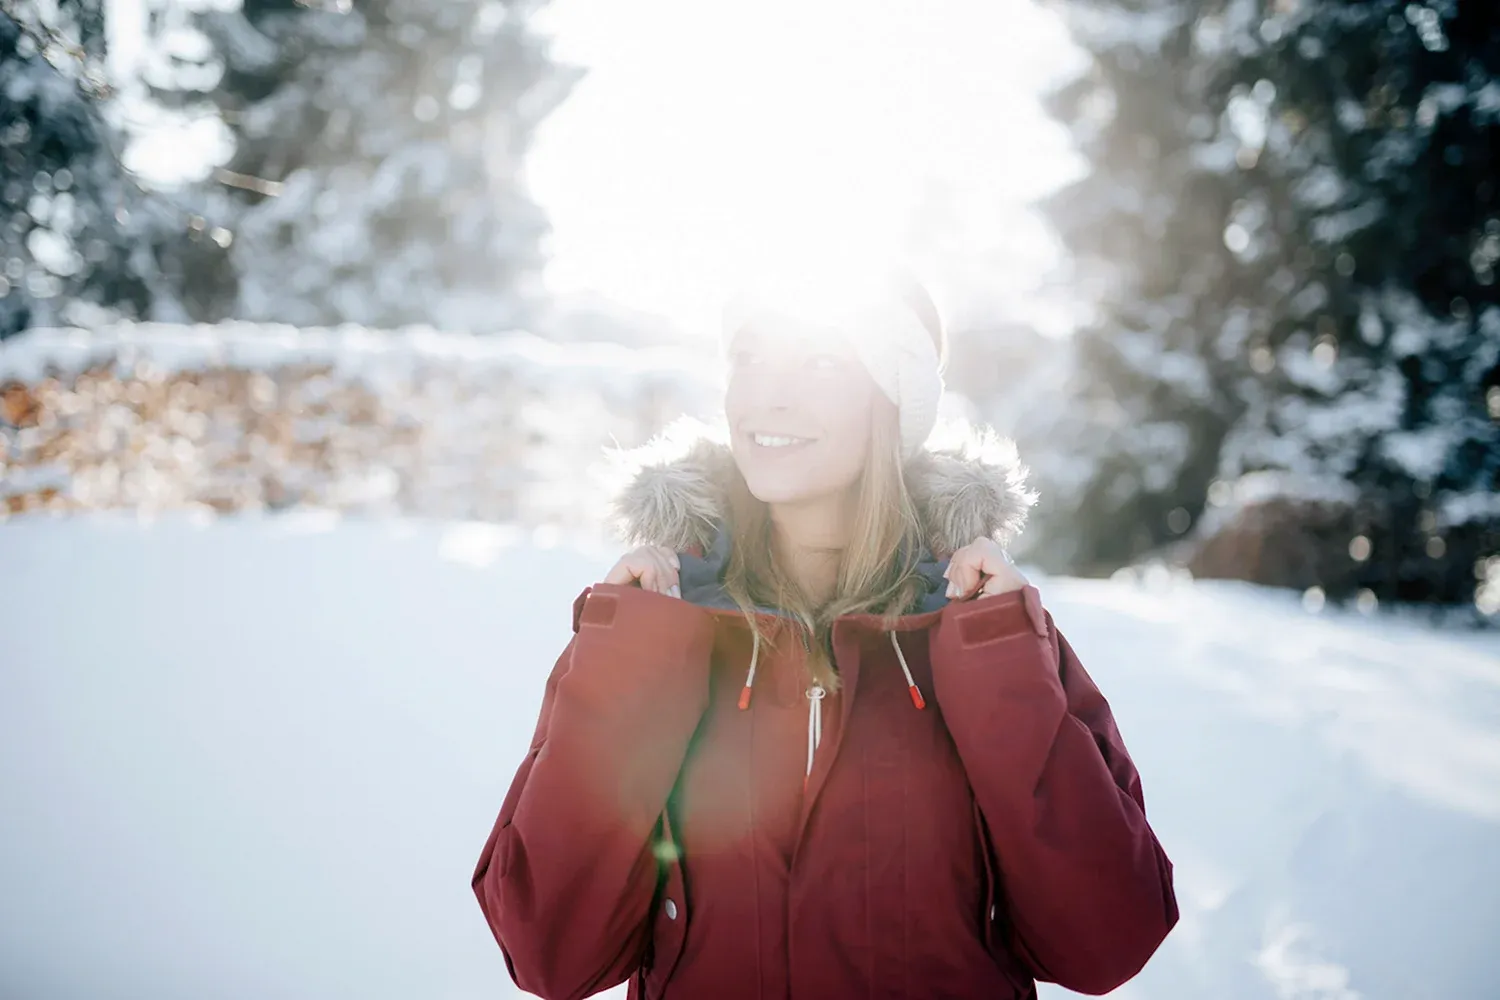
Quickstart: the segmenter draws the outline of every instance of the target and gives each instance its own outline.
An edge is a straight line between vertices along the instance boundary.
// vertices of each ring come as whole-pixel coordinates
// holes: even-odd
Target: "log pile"
[[[573,527],[595,525],[604,515],[605,448],[639,444],[679,413],[708,413],[714,394],[708,359],[602,345],[554,345],[529,337],[491,339],[417,331],[377,334],[362,330],[300,331],[244,325],[191,328],[144,324],[99,331],[34,331],[0,344],[0,517],[43,512],[120,509],[151,513],[188,509],[221,513],[306,507],[351,512]]]

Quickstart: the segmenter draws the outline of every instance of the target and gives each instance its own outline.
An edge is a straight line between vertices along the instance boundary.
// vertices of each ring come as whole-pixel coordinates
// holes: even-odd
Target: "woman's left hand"
[[[1020,590],[1029,582],[1012,563],[1008,554],[998,542],[988,537],[981,537],[953,553],[944,575],[949,581],[947,595],[950,600],[988,597]]]

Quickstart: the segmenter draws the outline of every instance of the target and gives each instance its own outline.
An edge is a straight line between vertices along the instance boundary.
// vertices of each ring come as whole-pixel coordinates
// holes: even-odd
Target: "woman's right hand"
[[[628,553],[620,559],[604,578],[603,583],[623,585],[637,585],[643,589],[675,597],[681,597],[679,581],[680,560],[677,554],[669,548],[660,546],[644,546]]]

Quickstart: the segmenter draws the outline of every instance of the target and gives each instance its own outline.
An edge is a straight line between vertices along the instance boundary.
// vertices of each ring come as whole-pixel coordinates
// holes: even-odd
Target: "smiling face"
[[[792,504],[846,494],[858,481],[867,461],[874,408],[885,400],[851,348],[836,337],[780,322],[748,326],[736,335],[729,352],[730,372],[725,408],[734,459],[752,495],[768,504]]]

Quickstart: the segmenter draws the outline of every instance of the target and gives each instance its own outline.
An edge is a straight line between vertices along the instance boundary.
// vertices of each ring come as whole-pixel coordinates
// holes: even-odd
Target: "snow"
[[[1481,490],[1471,490],[1450,494],[1442,499],[1436,510],[1437,526],[1445,529],[1473,523],[1481,523],[1489,519],[1500,518],[1500,494]]]
[[[243,509],[264,504],[389,511],[432,517],[597,525],[607,513],[599,474],[610,451],[640,445],[673,414],[707,415],[721,395],[722,367],[711,345],[646,348],[576,342],[558,345],[526,333],[493,337],[439,333],[421,326],[385,333],[354,326],[307,330],[247,323],[213,325],[121,324],[92,330],[37,330],[0,342],[0,387],[13,380],[32,390],[40,408],[36,425],[0,435],[0,496],[7,504],[169,509],[200,503]]]
[[[1474,108],[1477,117],[1485,121],[1493,121],[1496,117],[1500,117],[1500,83],[1492,80],[1487,82],[1476,90],[1474,94]]]
[[[289,366],[328,367],[335,377],[378,385],[410,381],[419,370],[442,368],[469,379],[501,370],[524,385],[544,384],[550,389],[562,387],[613,397],[629,394],[646,379],[670,379],[682,392],[710,393],[719,373],[717,360],[710,352],[671,347],[641,348],[615,344],[557,344],[532,334],[483,335],[441,332],[417,326],[382,332],[353,324],[302,329],[286,325],[237,322],[192,325],[126,322],[92,330],[71,328],[37,329],[0,342],[0,382],[38,383],[50,369],[71,377],[107,360],[129,369],[143,364],[160,375],[217,368],[266,371]]]
[[[1079,4],[1064,10],[1064,16],[1076,40],[1090,51],[1099,52],[1121,47],[1133,47],[1148,55],[1156,55],[1178,30],[1194,16],[1189,6],[1168,4],[1154,10],[1122,12],[1113,6],[1103,5]]]
[[[1119,329],[1113,332],[1108,343],[1129,370],[1149,374],[1183,398],[1205,403],[1213,398],[1213,387],[1209,370],[1203,359],[1185,350],[1177,350],[1170,346],[1174,326],[1179,326],[1186,317],[1188,303],[1180,300],[1166,300],[1165,307],[1145,308],[1141,318],[1147,326],[1146,330]]]
[[[1195,144],[1192,148],[1191,161],[1194,168],[1211,174],[1226,174],[1237,168],[1237,155],[1241,147],[1240,141],[1233,137],[1221,137],[1212,141]]]
[[[698,376],[712,366],[712,356],[680,349],[628,347],[614,344],[556,344],[528,332],[497,336],[439,332],[427,327],[408,327],[393,331],[374,330],[353,324],[302,329],[286,325],[239,322],[191,325],[125,322],[94,330],[64,328],[31,330],[0,343],[0,381],[38,382],[50,366],[68,375],[80,373],[101,359],[115,359],[123,363],[146,362],[164,374],[219,366],[263,370],[284,366],[329,366],[337,372],[355,374],[403,369],[409,372],[426,364],[462,362],[465,370],[516,369],[518,374],[540,370],[550,381],[573,371],[591,375],[676,371]]]
[[[1364,105],[1356,100],[1342,97],[1335,102],[1335,114],[1341,128],[1348,132],[1356,132],[1361,131],[1368,126],[1368,116]]]
[[[1418,481],[1433,482],[1439,477],[1456,446],[1464,437],[1463,428],[1444,424],[1432,424],[1415,430],[1391,430],[1381,437],[1378,445],[1379,451],[1404,473]]]
[[[508,527],[412,520],[347,520],[314,514],[145,522],[123,516],[27,517],[0,523],[0,799],[6,806],[0,829],[0,995],[32,998],[237,997],[479,998],[515,995],[467,884],[473,864],[529,738],[545,676],[568,633],[571,599],[609,565],[614,553]],[[1143,775],[1149,815],[1175,863],[1183,921],[1145,972],[1116,995],[1131,1000],[1324,1000],[1432,995],[1463,1000],[1500,996],[1500,958],[1493,949],[1500,894],[1500,640],[1478,633],[1443,633],[1392,613],[1304,613],[1296,595],[1232,583],[1191,583],[1162,571],[1108,582],[1031,576],[1110,701]]]
[[[1319,165],[1309,170],[1306,175],[1294,184],[1293,193],[1301,204],[1311,209],[1327,209],[1339,203],[1345,197],[1348,186],[1336,171],[1325,165]]]
[[[1388,215],[1389,207],[1380,198],[1372,198],[1346,211],[1334,212],[1315,218],[1310,225],[1310,232],[1315,242],[1332,245],[1347,243],[1354,235],[1379,222]]]

